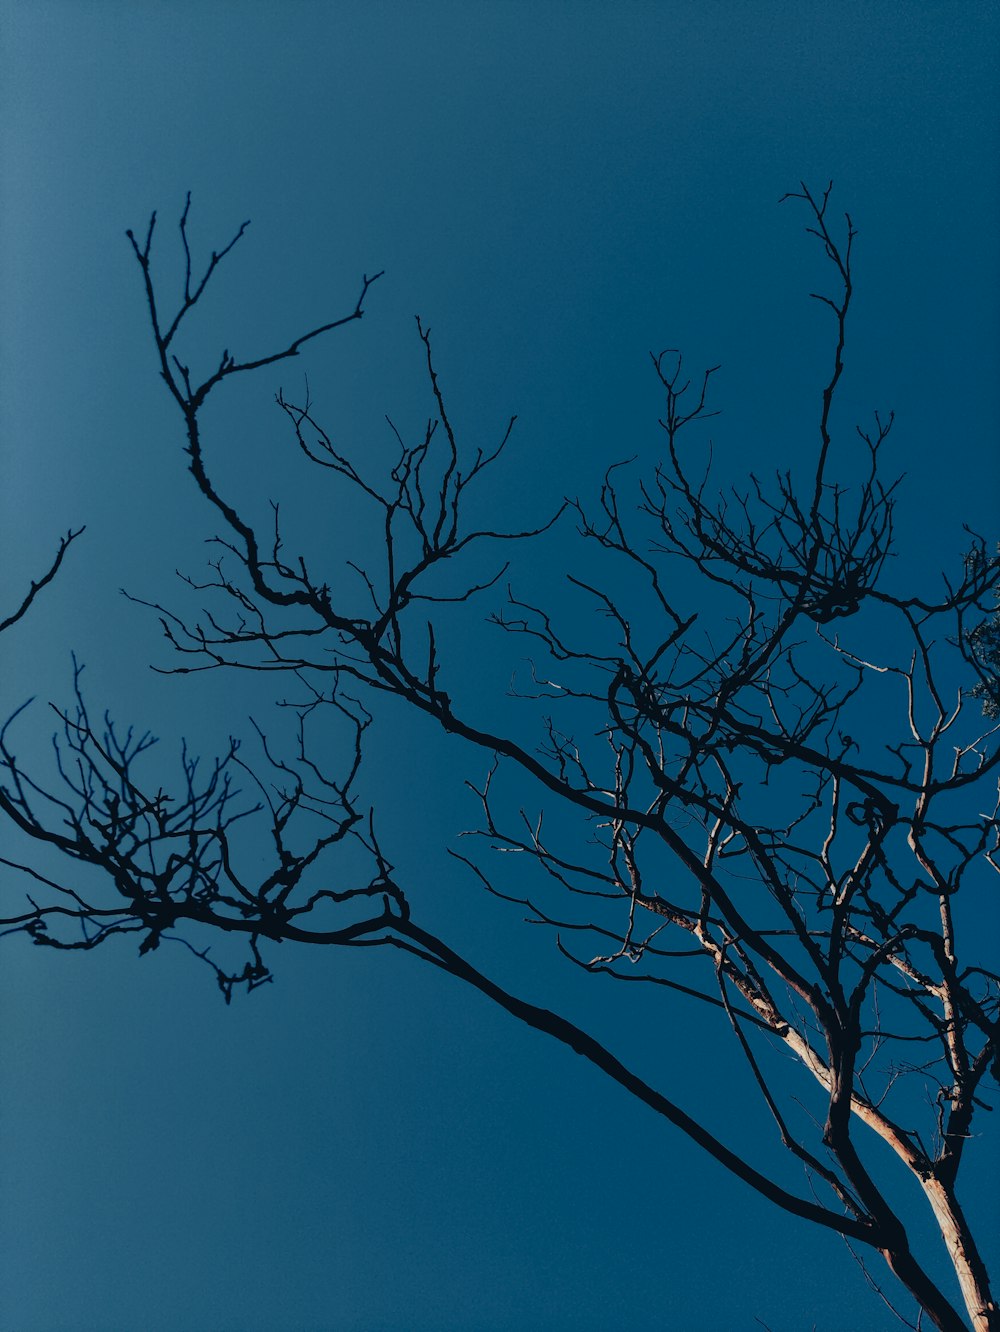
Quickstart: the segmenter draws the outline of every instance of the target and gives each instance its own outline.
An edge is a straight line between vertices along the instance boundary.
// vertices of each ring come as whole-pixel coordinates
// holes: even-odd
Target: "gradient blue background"
[[[155,621],[116,590],[185,604],[172,570],[200,573],[214,521],[183,471],[179,419],[157,378],[136,267],[123,233],[161,210],[160,272],[178,279],[175,221],[190,189],[192,239],[202,254],[254,219],[205,308],[196,348],[253,355],[352,305],[361,271],[386,268],[363,321],[282,370],[228,386],[205,416],[210,450],[238,495],[289,494],[301,476],[271,396],[308,373],[324,415],[361,456],[381,456],[385,413],[415,429],[429,412],[412,314],[429,320],[454,415],[473,447],[493,441],[512,411],[521,418],[495,505],[534,520],[565,493],[591,494],[610,460],[659,452],[649,349],[681,345],[695,365],[720,361],[718,438],[723,476],[790,463],[811,446],[828,330],[807,297],[823,272],[782,192],[832,177],[861,234],[841,431],[876,407],[898,411],[891,462],[908,473],[900,517],[901,548],[927,577],[965,549],[960,523],[997,531],[998,6],[978,3],[507,3],[445,4],[6,3],[2,3],[1,603],[7,608],[48,560],[60,530],[88,523],[56,584],[0,646],[4,710],[38,693],[18,751],[44,759],[45,699],[68,699],[71,647],[87,664],[88,698],[161,734],[165,780],[181,734],[211,753],[253,713],[268,723],[270,694],[254,681],[161,678],[146,666],[168,660]],[[208,976],[178,947],[138,960],[131,944],[70,958],[7,940],[0,953],[3,1042],[0,1169],[0,1323],[18,1332],[581,1329],[747,1332],[843,1332],[899,1326],[869,1291],[841,1242],[776,1212],[586,1066],[443,978],[397,956],[280,950],[276,983],[225,1009]],[[761,1164],[797,1184],[727,1036],[696,1007],[582,977],[446,862],[441,849],[476,818],[461,783],[484,767],[392,710],[372,737],[366,792],[379,806],[386,842],[423,918],[524,997],[565,1009]],[[333,552],[365,541],[354,506],[311,493],[291,508]],[[987,1151],[968,1164],[970,1209],[997,1236]],[[486,705],[507,680],[471,637],[467,660]]]

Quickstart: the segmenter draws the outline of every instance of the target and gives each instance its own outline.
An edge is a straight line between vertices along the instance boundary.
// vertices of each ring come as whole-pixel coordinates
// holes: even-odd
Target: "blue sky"
[[[784,191],[829,180],[860,230],[843,428],[877,408],[897,410],[891,465],[908,473],[898,530],[909,561],[928,579],[965,549],[961,523],[996,534],[998,301],[997,5],[974,3],[512,3],[444,4],[6,3],[0,100],[5,182],[0,217],[3,606],[43,567],[61,530],[87,523],[57,582],[2,647],[3,708],[40,696],[22,745],[43,752],[44,700],[69,697],[71,648],[85,663],[88,698],[159,733],[166,765],[184,736],[210,754],[273,701],[257,681],[163,679],[146,668],[167,654],[155,620],[117,591],[179,603],[174,568],[197,574],[214,525],[184,472],[178,419],[158,380],[137,271],[123,232],[159,209],[162,274],[178,278],[175,222],[190,189],[192,239],[203,254],[253,218],[205,310],[191,354],[226,343],[248,356],[351,306],[361,272],[385,268],[363,321],[272,374],[225,388],[205,422],[237,494],[281,492],[324,551],[365,541],[361,515],[323,495],[301,494],[272,395],[309,377],[314,395],[359,457],[377,459],[387,444],[384,416],[418,427],[429,411],[412,315],[428,320],[453,413],[473,447],[495,440],[512,412],[520,415],[509,464],[491,495],[497,508],[536,520],[565,494],[591,494],[611,460],[656,460],[658,399],[647,352],[680,345],[694,365],[721,363],[715,433],[723,473],[793,464],[809,443],[828,332],[809,297],[823,270]],[[21,1332],[355,1329],[666,1329],[670,1332],[802,1332],[898,1326],[867,1291],[843,1245],[774,1211],[570,1055],[405,958],[281,951],[275,983],[227,1008],[181,948],[137,959],[130,944],[85,957],[53,956],[13,939],[3,949],[0,991],[4,1030],[0,1239],[7,1261],[0,1320]],[[461,787],[483,765],[393,712],[373,734],[367,781],[395,860],[427,919],[517,992],[568,1011],[638,1065],[663,1074],[725,1136],[756,1143],[757,1161],[781,1169],[781,1152],[733,1050],[713,1060],[700,1013],[625,998],[559,964],[551,945],[458,875],[441,852],[476,816]],[[466,652],[487,704],[510,666],[477,659],[475,634]]]

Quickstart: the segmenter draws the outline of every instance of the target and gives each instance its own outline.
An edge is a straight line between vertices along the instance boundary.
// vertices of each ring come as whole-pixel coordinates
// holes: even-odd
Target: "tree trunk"
[[[974,1332],[1000,1332],[1000,1313],[991,1295],[988,1275],[960,1206],[952,1193],[939,1179],[933,1175],[920,1181],[929,1200],[956,1273]]]

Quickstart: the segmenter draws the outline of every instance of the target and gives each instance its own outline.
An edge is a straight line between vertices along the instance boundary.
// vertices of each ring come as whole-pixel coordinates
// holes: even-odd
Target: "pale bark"
[[[961,1208],[954,1196],[934,1174],[920,1181],[933,1211],[956,1274],[974,1332],[997,1332],[1000,1327],[1000,1311],[992,1297],[987,1272]]]

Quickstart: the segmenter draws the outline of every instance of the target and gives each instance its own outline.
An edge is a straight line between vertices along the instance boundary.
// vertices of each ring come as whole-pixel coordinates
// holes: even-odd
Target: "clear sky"
[[[180,421],[157,376],[136,267],[123,232],[160,210],[162,273],[178,279],[175,221],[190,189],[192,238],[203,254],[253,219],[204,313],[204,347],[252,355],[352,306],[361,272],[385,268],[364,319],[289,367],[228,387],[205,424],[233,486],[264,499],[295,474],[272,397],[308,373],[314,394],[359,456],[379,456],[387,415],[418,426],[429,410],[412,315],[428,320],[455,416],[474,445],[494,441],[511,412],[521,418],[496,507],[536,520],[565,494],[591,494],[609,461],[656,458],[658,399],[647,352],[680,345],[695,365],[722,362],[716,429],[723,469],[793,465],[810,428],[826,342],[812,291],[823,268],[782,193],[830,179],[860,231],[843,429],[875,407],[897,411],[893,463],[909,474],[900,508],[901,548],[927,577],[964,551],[963,522],[995,536],[998,484],[998,5],[991,3],[668,0],[633,2],[303,3],[1,0],[0,606],[9,607],[70,525],[88,524],[55,584],[0,649],[3,712],[38,694],[22,746],[44,754],[45,700],[69,697],[71,649],[85,662],[88,698],[161,735],[165,765],[184,736],[209,754],[273,701],[257,680],[165,679],[146,668],[168,660],[155,618],[118,594],[180,601],[174,570],[201,571],[213,520],[184,472]],[[138,959],[130,942],[87,956],[55,956],[15,938],[0,950],[4,1058],[0,1072],[0,1323],[19,1332],[251,1332],[563,1329],[677,1332],[843,1332],[899,1326],[868,1292],[843,1244],[772,1209],[584,1064],[415,962],[379,954],[280,952],[275,983],[225,1009],[206,974],[178,947]],[[483,765],[393,712],[372,738],[368,786],[401,876],[426,919],[514,991],[569,1012],[770,1169],[783,1157],[733,1051],[716,1058],[702,1014],[646,994],[638,1005],[560,963],[552,947],[458,874],[441,852],[476,817],[461,788]],[[331,550],[365,540],[353,512],[315,495],[287,497]],[[969,1202],[987,1216],[991,1156]]]

